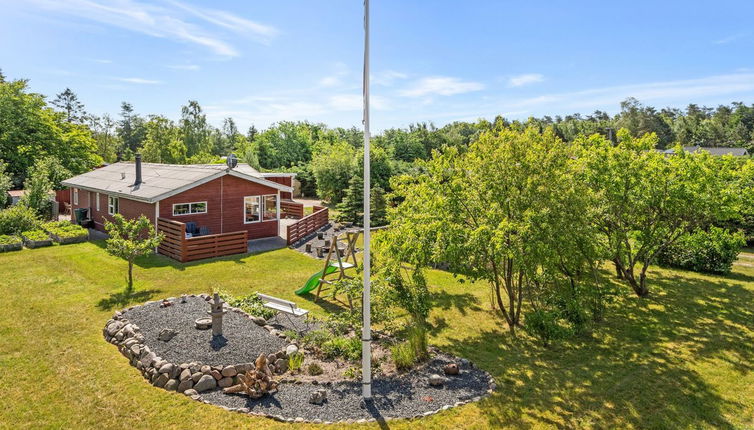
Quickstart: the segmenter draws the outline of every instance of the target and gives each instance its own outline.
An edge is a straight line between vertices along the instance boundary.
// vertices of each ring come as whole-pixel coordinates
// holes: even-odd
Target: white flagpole
[[[362,343],[362,395],[365,400],[371,399],[371,348],[370,281],[371,269],[370,246],[370,142],[369,119],[369,0],[364,0],[364,28],[365,32],[364,47],[363,94],[364,110],[363,114],[364,132],[364,185],[363,196],[364,220],[363,284],[362,310],[363,316]]]

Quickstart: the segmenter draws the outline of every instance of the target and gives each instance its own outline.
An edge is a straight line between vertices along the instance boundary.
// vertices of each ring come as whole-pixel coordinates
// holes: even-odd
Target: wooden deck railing
[[[313,208],[314,212],[311,214],[302,218],[296,222],[288,226],[287,227],[287,242],[289,245],[297,242],[306,236],[312,233],[329,222],[329,210],[327,207],[315,206]]]
[[[164,238],[158,248],[159,253],[179,261],[185,262],[208,258],[244,253],[248,251],[248,233],[244,231],[198,236],[190,238],[185,238],[186,228],[184,223],[158,217],[157,224],[157,229],[164,234]]]
[[[296,202],[291,200],[281,200],[280,203],[281,218],[294,218],[299,219],[304,217],[304,207],[303,203]]]

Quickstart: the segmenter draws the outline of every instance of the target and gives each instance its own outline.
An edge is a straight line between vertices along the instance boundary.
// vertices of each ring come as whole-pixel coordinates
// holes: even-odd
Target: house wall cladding
[[[207,226],[212,234],[247,230],[249,239],[278,236],[278,220],[257,222],[244,224],[244,197],[248,196],[277,195],[277,189],[231,176],[224,176],[165,199],[159,202],[159,216],[185,223],[191,221],[200,226]],[[96,211],[96,197],[97,193],[79,189],[78,205],[71,205],[74,209],[79,207],[90,208],[97,230],[104,231],[104,222],[113,219],[108,213],[108,194],[99,193],[100,211]],[[128,218],[136,218],[143,214],[149,218],[151,222],[155,223],[155,205],[121,197],[119,197],[119,213]],[[207,213],[173,216],[173,204],[195,202],[207,202]]]
[[[73,203],[72,208],[89,208],[95,224],[95,229],[105,231],[104,227],[105,221],[112,221],[112,216],[108,214],[108,195],[103,193],[99,193],[99,212],[96,204],[97,196],[96,192],[78,189],[78,205]],[[151,222],[155,223],[155,205],[152,204],[119,197],[119,213],[127,218],[137,218],[143,213]],[[73,194],[73,188],[69,191]],[[71,201],[73,202],[73,198],[71,195]]]
[[[292,177],[268,177],[267,180],[280,184],[287,186],[292,186]],[[288,192],[281,192],[281,199],[288,199],[288,200],[292,199],[292,193]]]
[[[258,222],[248,224],[244,224],[244,197],[260,195],[277,195],[277,190],[273,188],[231,176],[224,176],[160,201],[160,217],[172,219],[183,223],[194,222],[199,226],[207,226],[211,233],[223,233],[247,230],[249,239],[276,236],[278,232],[278,220]],[[188,203],[207,202],[207,214],[194,214],[173,216],[173,204]]]

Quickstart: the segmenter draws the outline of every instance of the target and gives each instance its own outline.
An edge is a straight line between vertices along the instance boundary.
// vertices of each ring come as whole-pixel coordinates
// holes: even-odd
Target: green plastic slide
[[[319,281],[323,274],[321,270],[310,277],[308,281],[299,289],[294,292],[298,295],[303,295],[312,291],[316,289],[319,285]],[[333,265],[329,265],[326,270],[325,275],[331,274],[339,270],[337,266]]]

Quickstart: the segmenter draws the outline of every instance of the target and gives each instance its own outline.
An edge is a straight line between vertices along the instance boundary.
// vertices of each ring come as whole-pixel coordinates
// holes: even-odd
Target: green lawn
[[[545,350],[525,335],[513,341],[489,309],[489,291],[486,287],[459,283],[446,273],[436,271],[429,274],[438,306],[432,316],[432,343],[468,358],[495,375],[499,389],[491,398],[419,421],[389,421],[389,428],[453,429],[458,428],[754,428],[754,255],[744,254],[731,277],[710,277],[687,272],[653,269],[651,275],[653,294],[650,299],[634,299],[624,286],[623,294],[611,308],[605,323],[590,334]],[[114,310],[126,305],[116,293],[123,288],[126,263],[106,255],[100,243],[86,243],[0,254],[0,296],[5,300],[0,320],[0,427],[27,428],[284,428],[283,423],[226,412],[150,386],[101,335],[102,327]],[[317,314],[324,314],[324,308],[292,292],[320,267],[320,263],[288,249],[268,253],[181,265],[159,256],[143,259],[135,270],[139,302],[220,288],[235,294],[257,290],[294,301]]]

